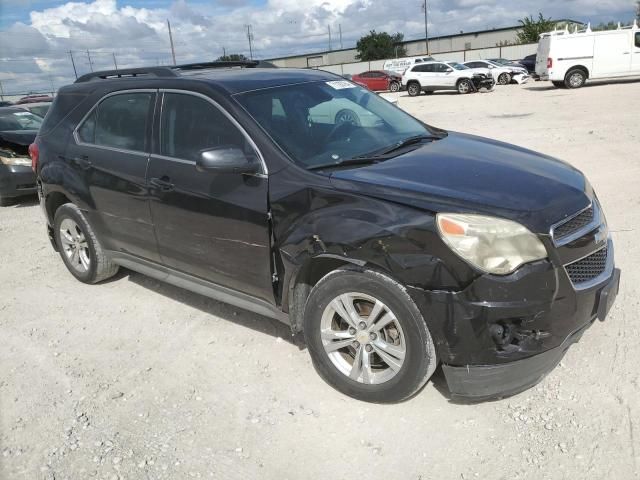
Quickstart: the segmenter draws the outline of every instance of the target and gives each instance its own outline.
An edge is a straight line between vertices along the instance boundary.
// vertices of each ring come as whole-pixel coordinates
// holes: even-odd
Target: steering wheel
[[[342,122],[335,125],[329,133],[326,138],[326,143],[330,143],[336,140],[338,133],[344,130],[344,134],[345,134],[352,130],[356,126],[350,122]]]

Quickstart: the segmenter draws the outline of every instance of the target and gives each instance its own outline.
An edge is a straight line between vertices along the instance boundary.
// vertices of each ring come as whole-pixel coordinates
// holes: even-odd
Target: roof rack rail
[[[74,83],[80,83],[98,79],[103,79],[134,77],[145,75],[149,75],[157,77],[175,77],[179,76],[178,71],[188,71],[221,68],[230,68],[235,67],[254,68],[258,67],[267,68],[277,68],[272,63],[263,61],[254,60],[246,61],[217,61],[157,67],[146,67],[112,70],[99,71],[86,74],[78,78]]]
[[[83,75],[76,80],[75,83],[81,83],[96,79],[122,78],[125,77],[136,77],[142,75],[149,75],[159,77],[175,77],[179,75],[171,68],[167,67],[143,67],[139,68],[135,68],[112,70],[99,71],[93,72]]]

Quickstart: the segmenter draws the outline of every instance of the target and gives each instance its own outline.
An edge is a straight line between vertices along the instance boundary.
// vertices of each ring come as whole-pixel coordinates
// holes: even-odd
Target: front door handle
[[[175,186],[170,180],[169,176],[163,176],[159,178],[151,178],[150,183],[152,185],[160,190],[164,192],[168,192],[173,190]]]

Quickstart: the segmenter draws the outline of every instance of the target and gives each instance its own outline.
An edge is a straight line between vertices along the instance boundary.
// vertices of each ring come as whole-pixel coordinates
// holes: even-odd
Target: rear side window
[[[640,48],[640,32],[639,32],[635,34],[635,47]]]
[[[192,95],[175,93],[165,93],[163,102],[160,134],[161,154],[167,156],[196,161],[203,150],[226,146],[238,147],[250,155],[252,150],[243,134],[218,108],[206,100]],[[281,106],[269,101],[268,108],[270,114],[279,113]]]
[[[146,124],[153,94],[149,92],[141,92],[139,93],[126,93],[114,95],[106,98],[95,108],[78,129],[78,136],[82,142],[107,147],[136,151],[145,151]]]
[[[434,70],[433,65],[431,64],[423,64],[425,65],[420,65],[416,66],[411,70],[414,72],[423,72],[421,73],[429,72],[433,72]]]

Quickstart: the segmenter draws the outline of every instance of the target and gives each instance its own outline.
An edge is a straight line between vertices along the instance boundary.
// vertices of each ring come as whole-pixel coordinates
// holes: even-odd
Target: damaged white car
[[[490,72],[497,84],[503,85],[507,85],[513,82],[520,84],[526,83],[530,79],[530,75],[525,68],[514,66],[506,66],[498,64],[488,60],[475,60],[464,62],[464,64],[470,68],[479,69]]]

